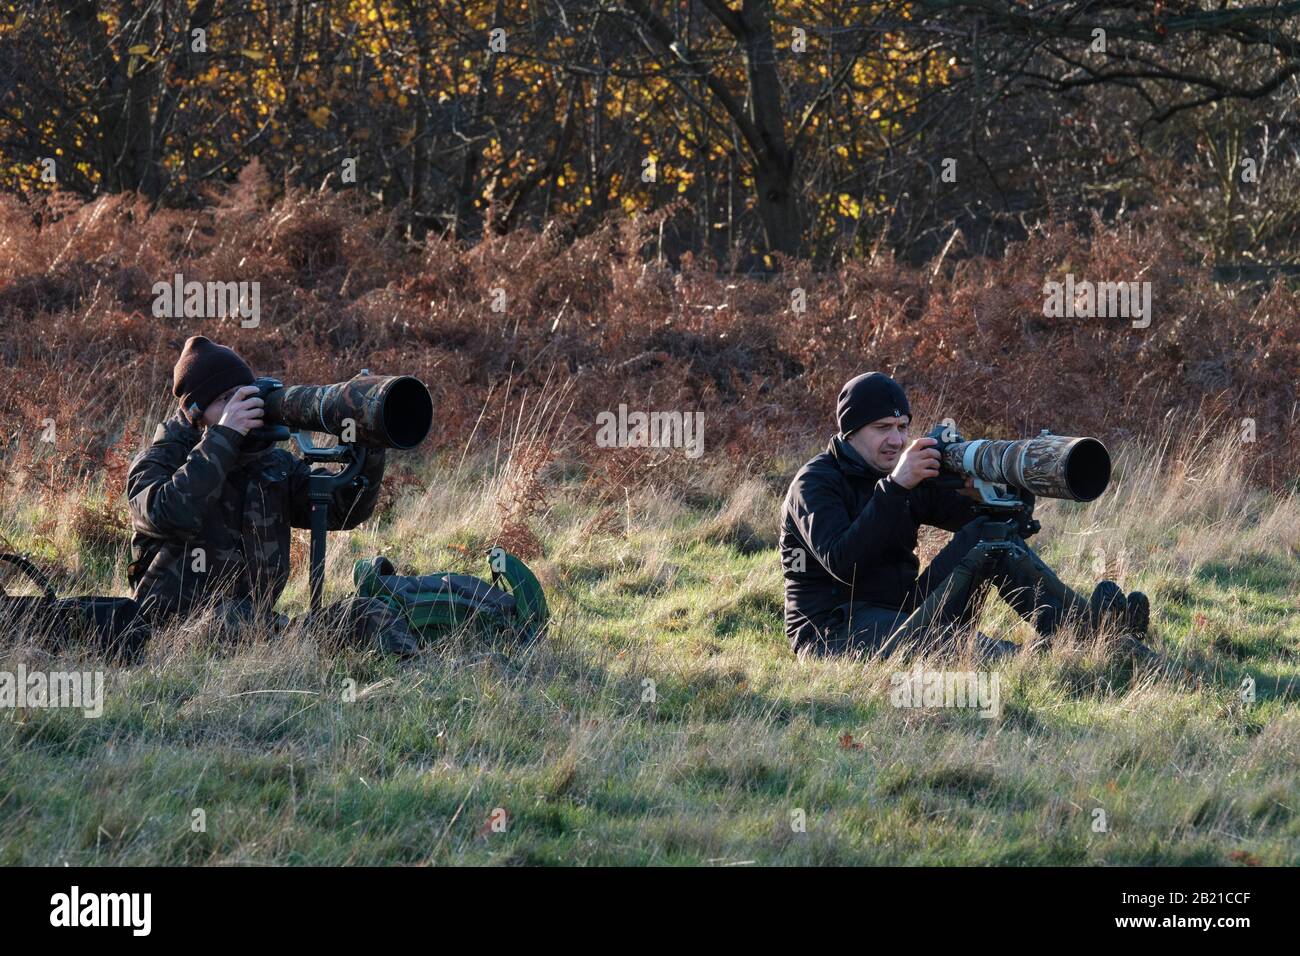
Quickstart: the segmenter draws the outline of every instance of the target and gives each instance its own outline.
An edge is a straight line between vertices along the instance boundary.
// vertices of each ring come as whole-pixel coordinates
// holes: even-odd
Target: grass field
[[[1252,490],[1238,468],[1233,436],[1204,436],[1119,450],[1112,489],[1092,505],[1041,502],[1042,533],[1031,542],[1064,579],[1083,590],[1104,575],[1152,595],[1153,645],[1169,657],[1165,667],[1138,670],[1118,652],[1072,640],[997,665],[1003,699],[996,719],[957,709],[900,710],[890,705],[890,675],[916,662],[796,661],[785,644],[775,536],[778,506],[796,457],[740,483],[704,475],[688,495],[645,486],[601,513],[582,495],[580,476],[548,472],[546,505],[531,521],[545,554],[534,564],[550,595],[554,619],[550,638],[523,651],[456,640],[404,663],[353,650],[322,657],[310,641],[216,647],[197,629],[156,636],[143,666],[108,670],[103,717],[64,711],[0,711],[0,864],[1294,864],[1300,861],[1300,500]],[[355,532],[331,536],[330,597],[348,593],[352,559],[385,552],[404,570],[458,569],[482,575],[495,499],[510,470],[471,460],[440,463],[396,506]],[[71,551],[72,519],[51,505],[7,508],[2,532],[12,545],[49,557]],[[81,555],[85,591],[126,593],[120,549]],[[0,669],[97,667],[27,646],[2,647]],[[979,627],[1021,641],[1030,631],[990,600]],[[306,605],[301,561],[280,608],[294,614]],[[960,670],[978,666],[950,658],[928,666]],[[1256,699],[1243,702],[1240,686],[1253,679]]]

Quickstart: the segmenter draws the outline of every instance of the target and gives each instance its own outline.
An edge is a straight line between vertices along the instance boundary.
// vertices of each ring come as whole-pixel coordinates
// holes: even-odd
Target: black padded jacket
[[[783,507],[779,546],[785,586],[785,623],[787,636],[794,651],[818,639],[820,631],[839,619],[838,608],[862,603],[903,609],[911,601],[919,569],[917,528],[924,523],[955,532],[975,517],[972,501],[955,490],[924,483],[909,491],[872,467],[845,441],[836,435],[826,450],[801,467],[790,485]]]

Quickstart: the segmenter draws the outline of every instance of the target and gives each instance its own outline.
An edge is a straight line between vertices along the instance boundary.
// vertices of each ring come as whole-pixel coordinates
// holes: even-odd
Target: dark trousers
[[[814,651],[821,653],[862,653],[885,656],[903,648],[910,652],[931,649],[951,642],[956,633],[973,623],[988,585],[992,585],[1006,602],[1046,639],[1073,615],[1087,615],[1087,602],[1063,583],[1030,547],[1017,538],[1010,547],[994,547],[979,541],[986,518],[978,518],[964,526],[923,570],[901,608],[859,603],[841,606]]]

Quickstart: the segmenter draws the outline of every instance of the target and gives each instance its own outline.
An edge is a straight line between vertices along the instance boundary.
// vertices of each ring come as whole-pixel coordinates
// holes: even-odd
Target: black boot
[[[1124,593],[1114,581],[1104,580],[1096,585],[1089,601],[1089,619],[1093,631],[1097,631],[1107,624],[1128,625],[1128,609],[1127,600]]]
[[[1129,632],[1140,639],[1145,640],[1148,632],[1150,613],[1150,607],[1148,598],[1142,591],[1129,592],[1126,599],[1127,609],[1127,627]]]
[[[1163,663],[1164,657],[1146,645],[1145,641],[1149,618],[1149,601],[1144,593],[1136,591],[1126,596],[1113,581],[1101,581],[1095,589],[1089,604],[1090,615],[1095,629],[1104,623],[1118,625],[1121,632],[1118,639],[1120,650],[1130,656],[1139,665],[1159,665]]]

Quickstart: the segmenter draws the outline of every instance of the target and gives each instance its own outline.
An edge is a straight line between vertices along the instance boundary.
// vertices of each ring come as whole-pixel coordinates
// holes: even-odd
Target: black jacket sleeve
[[[974,510],[975,502],[954,489],[939,487],[919,487],[913,491],[910,503],[913,517],[918,525],[922,524],[935,526],[955,533],[976,517]]]
[[[791,510],[801,537],[809,546],[818,562],[832,575],[845,584],[853,585],[858,564],[865,568],[882,561],[885,549],[903,533],[911,519],[908,508],[910,493],[888,477],[877,481],[871,498],[856,519],[850,520],[839,477],[808,472],[796,480],[792,493]]]
[[[368,519],[373,512],[378,499],[385,466],[386,450],[382,448],[368,448],[366,462],[359,475],[368,481],[363,489],[354,485],[336,490],[329,509],[327,526],[330,531],[350,530]],[[291,526],[299,528],[310,528],[310,500],[308,496],[308,481],[312,467],[306,459],[295,459],[296,463],[290,479]]]

